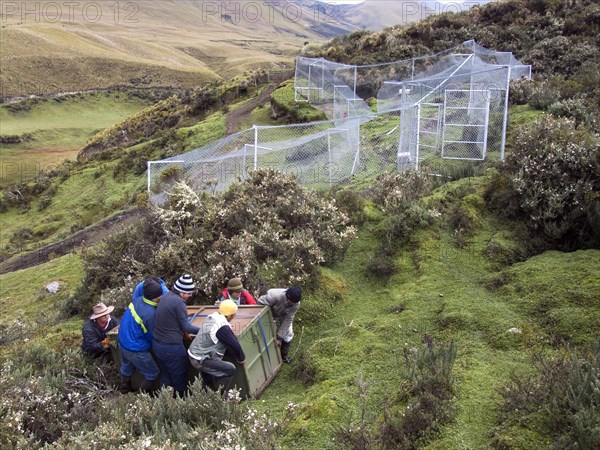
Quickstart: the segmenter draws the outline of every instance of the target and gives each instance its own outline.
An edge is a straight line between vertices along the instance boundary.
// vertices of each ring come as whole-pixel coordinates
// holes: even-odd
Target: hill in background
[[[113,3],[105,2],[62,4],[54,2],[36,2],[32,1],[2,3],[1,72],[2,98],[27,95],[119,86],[138,87],[191,87],[218,78],[230,78],[246,70],[268,65],[291,64],[306,41],[328,38],[352,30],[354,26],[326,16],[328,11],[311,8],[312,3],[305,1],[291,3],[267,2],[226,2],[178,0],[145,2]]]
[[[117,87],[151,88],[156,87],[189,88],[218,78],[229,79],[246,71],[260,67],[290,66],[306,42],[321,43],[328,38],[365,28],[377,30],[387,26],[412,22],[440,13],[466,11],[470,5],[459,3],[368,0],[359,4],[348,5],[300,0],[292,2],[268,1],[264,2],[168,0],[120,3],[114,2],[56,2],[27,0],[20,2],[4,2],[1,7],[0,60],[0,99],[31,95]]]

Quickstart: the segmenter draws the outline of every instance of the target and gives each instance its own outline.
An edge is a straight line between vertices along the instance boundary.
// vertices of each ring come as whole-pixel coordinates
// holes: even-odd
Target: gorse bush
[[[140,280],[155,273],[171,283],[184,272],[192,274],[204,300],[216,300],[226,278],[240,277],[246,287],[258,295],[268,288],[293,284],[309,285],[314,282],[318,265],[331,263],[341,258],[356,233],[347,216],[338,209],[334,200],[326,200],[300,186],[295,178],[269,169],[253,172],[246,181],[231,186],[225,193],[215,196],[199,195],[184,183],[175,183],[166,205],[154,209],[140,224],[109,237],[107,241],[84,255],[85,272],[82,286],[65,307],[69,313],[87,312],[99,293],[126,303],[132,287],[132,280]]]
[[[368,263],[365,268],[368,275],[373,275],[377,277],[387,277],[396,273],[396,266],[394,260],[394,256],[401,247],[409,243],[414,232],[418,229],[432,223],[436,214],[426,208],[421,199],[433,190],[433,183],[423,172],[407,171],[402,173],[385,173],[377,177],[371,193],[375,205],[385,214],[384,219],[379,222],[376,229],[376,234],[380,240],[380,247]]]
[[[0,447],[7,448],[21,447],[26,448],[37,447],[54,442],[66,433],[70,433],[84,427],[93,429],[102,414],[103,408],[100,401],[113,392],[111,381],[104,376],[113,372],[113,367],[92,365],[77,351],[67,349],[59,353],[39,343],[21,350],[20,358],[4,363],[0,371],[0,384],[2,395],[2,412],[0,422]]]
[[[384,173],[378,176],[373,186],[372,196],[375,203],[383,210],[387,212],[395,212],[403,208],[405,204],[419,199],[428,194],[433,189],[433,185],[430,179],[422,172],[410,170],[400,173],[395,172],[391,173]]]
[[[595,209],[599,200],[597,193],[600,188],[600,143],[598,139],[586,131],[576,128],[572,121],[546,116],[528,126],[523,127],[512,153],[508,156],[503,171],[508,174],[510,181],[510,189],[531,228],[540,231],[552,241],[569,239],[582,241],[589,240],[594,231],[588,220],[589,212]]]

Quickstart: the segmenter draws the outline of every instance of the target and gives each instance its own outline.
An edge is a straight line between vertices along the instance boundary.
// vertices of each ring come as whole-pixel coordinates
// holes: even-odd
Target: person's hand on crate
[[[102,345],[107,347],[110,346],[110,342],[109,338],[105,338],[102,342]]]
[[[192,339],[191,335],[187,332],[184,332],[183,335],[183,339],[186,341],[191,341]]]

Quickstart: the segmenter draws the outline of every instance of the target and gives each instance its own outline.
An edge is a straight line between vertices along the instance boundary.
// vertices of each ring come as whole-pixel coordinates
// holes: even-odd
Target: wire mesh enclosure
[[[418,169],[424,162],[429,166],[444,160],[481,161],[491,157],[503,160],[507,120],[509,84],[511,80],[531,76],[531,66],[521,64],[510,52],[497,52],[483,48],[472,40],[438,54],[388,63],[364,66],[345,65],[321,59],[298,57],[295,72],[295,100],[308,102],[326,112],[332,120],[305,124],[278,126],[256,126],[176,157],[148,163],[148,190],[153,203],[162,203],[166,198],[166,193],[175,181],[184,180],[198,191],[222,191],[235,181],[246,179],[250,170],[267,167],[296,175],[301,183],[314,188],[324,188],[358,174],[375,174],[388,170]],[[373,111],[371,104],[376,104],[377,112]]]

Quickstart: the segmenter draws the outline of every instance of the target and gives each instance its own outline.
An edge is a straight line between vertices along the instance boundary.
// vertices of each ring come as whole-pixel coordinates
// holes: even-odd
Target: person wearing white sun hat
[[[107,332],[116,327],[120,323],[117,319],[109,314],[114,310],[114,306],[107,306],[103,303],[98,303],[93,308],[93,312],[84,325],[82,331],[83,342],[81,347],[84,354],[97,358],[101,358],[107,362],[111,354],[110,347],[110,343],[107,337]]]

